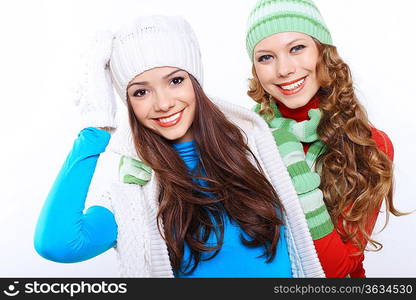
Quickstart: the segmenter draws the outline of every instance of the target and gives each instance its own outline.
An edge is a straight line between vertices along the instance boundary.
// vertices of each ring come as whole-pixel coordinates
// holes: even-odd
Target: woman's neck
[[[278,101],[276,101],[279,110],[283,117],[292,119],[298,122],[309,120],[308,112],[310,109],[314,109],[319,107],[319,97],[320,96],[316,95],[305,105],[301,107],[294,109],[289,108],[282,103]]]
[[[174,143],[172,145],[175,150],[188,167],[188,168],[193,169],[196,165],[199,159],[198,156],[195,145],[195,141],[191,140],[189,141]]]

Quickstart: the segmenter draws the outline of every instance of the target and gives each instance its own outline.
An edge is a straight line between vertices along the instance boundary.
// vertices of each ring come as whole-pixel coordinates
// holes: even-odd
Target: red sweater
[[[364,254],[354,256],[353,254],[358,252],[358,248],[349,241],[344,243],[335,228],[330,234],[320,239],[313,241],[324,271],[327,277],[345,277],[349,274],[353,278],[365,277],[365,271],[363,267]],[[298,122],[308,120],[308,111],[313,108],[318,108],[319,102],[319,98],[315,97],[306,105],[297,109],[291,109],[278,102],[278,106],[280,111],[284,117],[292,119]],[[382,131],[372,128],[372,137],[381,151],[383,151],[393,162],[394,152],[393,146],[388,136]],[[373,215],[367,227],[367,232],[372,233],[379,211],[377,210]],[[343,217],[338,220],[337,228],[342,231],[342,225]],[[309,147],[309,144],[303,143],[305,154]]]

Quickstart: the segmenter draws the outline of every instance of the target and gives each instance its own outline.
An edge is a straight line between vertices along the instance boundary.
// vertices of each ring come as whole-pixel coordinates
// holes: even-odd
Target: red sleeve
[[[388,156],[391,161],[393,161],[394,157],[394,150],[393,145],[390,139],[387,135],[387,134],[382,131],[372,127],[371,129],[372,131],[372,137],[373,139],[376,143],[378,148]]]
[[[327,277],[345,277],[349,275],[352,277],[365,277],[365,271],[363,267],[364,254],[354,255],[353,254],[358,252],[358,248],[353,245],[351,241],[344,243],[335,228],[330,234],[320,239],[314,241],[317,252],[324,271]],[[394,156],[394,151],[392,143],[389,138],[385,133],[374,128],[372,128],[372,136],[378,147],[382,151],[393,161]],[[369,234],[373,231],[378,216],[379,210],[377,210],[370,219],[366,229]],[[342,232],[342,219],[341,217],[336,227]]]

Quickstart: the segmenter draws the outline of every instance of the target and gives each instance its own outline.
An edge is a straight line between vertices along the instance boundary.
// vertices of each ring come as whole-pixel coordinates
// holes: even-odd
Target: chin
[[[288,108],[293,109],[297,109],[302,107],[306,105],[308,102],[303,102],[299,104],[297,104],[295,103],[290,105],[286,105]]]
[[[175,142],[175,141],[180,139],[180,137],[169,135],[162,135],[164,138],[170,141]]]
[[[288,108],[292,109],[296,109],[304,106],[309,102],[307,101],[302,101],[304,100],[299,101],[293,100],[287,100],[285,101],[277,100],[281,103]]]
[[[177,143],[181,141],[185,135],[186,134],[175,134],[171,135],[163,135],[164,138],[172,142]]]

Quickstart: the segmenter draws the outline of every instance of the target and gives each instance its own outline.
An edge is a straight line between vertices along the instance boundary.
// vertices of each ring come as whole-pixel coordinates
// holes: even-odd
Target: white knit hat
[[[128,83],[136,76],[147,70],[157,67],[163,67],[168,66],[182,69],[193,75],[202,87],[203,80],[203,70],[199,45],[196,37],[191,27],[187,21],[181,17],[175,16],[145,16],[136,18],[132,23],[123,27],[114,34],[112,51],[110,61],[110,70],[112,77],[113,83],[121,99],[126,103],[126,91]]]

